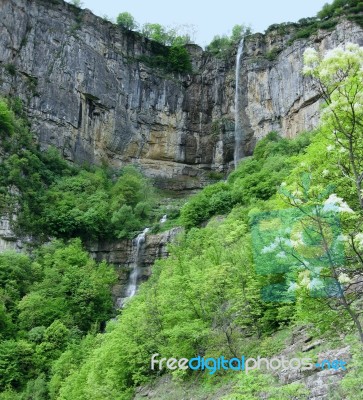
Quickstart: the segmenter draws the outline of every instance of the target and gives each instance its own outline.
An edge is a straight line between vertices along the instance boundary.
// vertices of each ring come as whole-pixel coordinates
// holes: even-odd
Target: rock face
[[[0,92],[23,98],[32,126],[42,147],[53,145],[60,149],[64,157],[75,162],[100,163],[105,161],[117,167],[129,162],[140,164],[147,174],[154,177],[159,186],[175,189],[192,189],[200,187],[208,180],[208,170],[226,171],[232,165],[234,150],[235,80],[235,54],[226,61],[217,60],[195,45],[188,46],[193,66],[193,74],[169,74],[148,66],[146,61],[154,56],[159,45],[131,32],[126,31],[94,15],[88,10],[80,10],[62,0],[0,0]],[[307,46],[318,47],[322,52],[348,41],[362,43],[362,29],[352,23],[343,21],[333,32],[322,31],[311,40],[299,40],[288,46],[289,34],[252,35],[245,40],[241,65],[240,84],[241,101],[237,111],[241,116],[244,135],[244,154],[250,154],[257,140],[273,129],[288,137],[317,125],[319,104],[316,92],[310,81],[301,77],[302,53]],[[274,61],[266,55],[281,51]]]
[[[9,250],[15,250],[15,251],[19,250],[20,246],[21,246],[11,228],[11,224],[9,218],[5,217],[1,217],[0,220],[0,253]]]
[[[311,47],[316,49],[322,55],[331,49],[350,42],[363,45],[363,32],[362,28],[348,21],[343,21],[332,31],[319,31],[318,34],[309,39],[294,41],[292,45],[288,45],[291,34],[282,36],[272,32],[266,35],[257,34],[250,37],[245,43],[242,73],[243,78],[241,83],[243,95],[239,112],[243,114],[242,122],[246,140],[245,144],[247,152],[251,153],[256,141],[267,135],[272,130],[280,132],[283,136],[291,138],[304,131],[314,129],[318,124],[321,103],[315,87],[310,79],[303,77],[301,73],[303,66],[303,54],[306,48]],[[278,54],[273,61],[266,60],[266,56],[274,54]]]
[[[151,267],[157,259],[164,258],[168,256],[167,246],[176,238],[178,234],[182,232],[182,228],[173,228],[171,230],[157,234],[147,234],[139,256],[135,252],[135,245],[132,240],[122,240],[111,242],[98,242],[89,244],[87,247],[92,257],[99,262],[104,260],[114,265],[119,277],[118,282],[113,289],[113,293],[116,303],[116,299],[125,297],[125,290],[133,265],[138,261],[140,272],[139,283],[148,279],[151,274]]]
[[[149,175],[157,177],[168,187],[187,188],[200,187],[204,169],[223,169],[226,164],[233,159],[234,131],[233,119],[221,128],[211,129],[212,124],[233,113],[233,85],[227,82],[229,73],[234,67],[206,56],[198,46],[189,46],[196,74],[169,75],[151,68],[141,61],[154,56],[156,47],[161,46],[134,33],[126,31],[94,15],[88,10],[80,10],[62,1],[52,1],[2,0],[0,4],[0,15],[7,15],[0,21],[0,32],[1,92],[21,97],[25,101],[33,130],[37,133],[42,146],[54,145],[61,150],[65,158],[79,162],[92,163],[106,161],[116,166],[132,162],[139,163]]]

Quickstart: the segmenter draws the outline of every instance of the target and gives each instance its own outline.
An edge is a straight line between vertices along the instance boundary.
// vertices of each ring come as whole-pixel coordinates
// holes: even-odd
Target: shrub
[[[14,118],[13,114],[5,102],[6,101],[0,100],[0,133],[1,137],[10,136],[13,134],[14,130]]]
[[[169,50],[169,53],[167,59],[168,67],[169,71],[174,72],[181,72],[179,73],[191,72],[192,66],[189,54],[185,47],[177,45],[173,45]]]
[[[123,12],[118,15],[116,21],[118,25],[124,28],[129,30],[133,30],[137,29],[138,25],[135,20],[133,16],[129,13],[127,12]]]
[[[6,71],[11,75],[14,76],[16,73],[16,69],[14,64],[6,64],[5,67]]]
[[[248,35],[252,32],[250,28],[243,25],[235,25],[232,30],[231,36],[223,35],[222,36],[216,35],[208,46],[206,46],[206,50],[217,58],[226,59],[232,54],[235,49],[237,44],[242,40],[242,38]]]

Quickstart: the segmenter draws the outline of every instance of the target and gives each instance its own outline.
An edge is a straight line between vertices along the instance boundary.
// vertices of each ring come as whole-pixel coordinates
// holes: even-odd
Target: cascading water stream
[[[243,133],[240,114],[240,87],[239,83],[240,79],[240,71],[241,61],[243,53],[244,41],[243,37],[239,44],[237,53],[236,62],[236,77],[235,100],[235,138],[234,159],[235,169],[239,161],[244,156],[243,151]]]
[[[142,249],[146,239],[146,235],[150,228],[145,228],[143,232],[138,235],[133,241],[132,254],[133,252],[133,259],[132,270],[130,274],[125,292],[125,297],[121,298],[118,298],[117,303],[118,307],[121,308],[124,306],[126,300],[133,297],[136,293],[137,289],[138,280],[140,276],[140,264],[142,253]]]

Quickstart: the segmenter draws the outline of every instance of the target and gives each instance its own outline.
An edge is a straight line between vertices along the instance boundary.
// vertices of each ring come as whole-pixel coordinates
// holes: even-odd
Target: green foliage
[[[189,229],[200,224],[216,214],[224,214],[231,210],[234,204],[232,198],[229,187],[226,183],[222,182],[209,186],[188,201],[182,209],[181,214],[181,221],[186,228]]]
[[[146,37],[154,41],[166,46],[181,46],[190,43],[191,39],[189,34],[180,34],[178,27],[169,29],[157,23],[147,23],[142,26],[141,33]]]
[[[71,0],[71,4],[78,8],[82,8],[83,6],[83,2],[80,0]]]
[[[139,59],[154,68],[158,68],[162,69],[168,73],[185,73],[192,72],[192,66],[190,56],[185,46],[176,43],[171,46],[167,47],[159,46],[155,48],[155,54],[151,57],[147,57],[143,56]]]
[[[137,29],[138,26],[133,16],[128,12],[123,12],[118,15],[116,21],[118,25],[124,28],[129,30],[133,30]]]
[[[32,398],[48,400],[48,377],[53,363],[71,346],[75,349],[81,346],[81,337],[89,332],[99,332],[102,326],[113,314],[113,306],[110,286],[115,283],[116,277],[115,271],[104,263],[96,264],[82,247],[79,238],[66,245],[59,241],[54,241],[37,250],[32,257],[11,252],[0,253],[0,389],[3,393],[2,398],[18,398],[17,392],[23,391],[19,399]]]
[[[8,340],[0,342],[0,390],[3,390],[10,386],[16,389],[21,389],[27,380],[35,377],[34,364],[33,358],[34,350],[30,344],[23,340]]]
[[[288,175],[294,165],[294,156],[304,151],[310,142],[311,135],[307,133],[301,135],[295,139],[291,140],[281,138],[276,132],[271,132],[257,144],[253,157],[244,159],[240,164],[235,172],[231,173],[226,184],[222,182],[209,186],[188,201],[183,207],[181,211],[181,222],[188,229],[194,226],[197,226],[211,217],[218,214],[226,214],[237,204],[242,204],[248,206],[258,200],[267,200],[276,193],[277,188],[280,184]]]
[[[275,48],[273,49],[267,53],[266,58],[270,61],[275,61],[280,53],[281,53],[282,50]]]
[[[178,45],[174,45],[169,49],[169,53],[167,61],[168,63],[168,70],[172,72],[178,72],[183,73],[192,71],[192,67],[190,57],[188,52],[185,47]]]
[[[26,331],[41,326],[50,326],[55,320],[59,320],[59,324],[76,328],[84,332],[90,330],[93,324],[99,324],[109,318],[112,307],[112,301],[110,291],[110,286],[115,280],[115,273],[104,263],[97,265],[82,248],[80,240],[74,240],[66,247],[60,242],[54,242],[41,250],[37,260],[42,270],[42,277],[32,288],[30,292],[22,298],[18,305],[19,313],[18,320],[19,326]],[[45,339],[51,334],[46,330],[44,334]]]
[[[29,291],[32,284],[37,278],[37,269],[32,266],[29,257],[13,252],[0,253],[0,325],[2,328],[0,331],[0,339],[9,338],[15,335],[15,327],[14,322],[16,322],[17,316],[17,304],[25,294]]]
[[[363,2],[360,0],[335,0],[331,4],[327,2],[319,12],[318,12],[316,17],[306,18],[302,18],[296,23],[275,24],[270,26],[265,33],[276,32],[279,34],[291,34],[290,44],[294,41],[300,39],[306,39],[317,33],[319,29],[326,30],[331,30],[338,24],[339,18],[343,16],[358,23],[362,27],[363,23],[360,13],[361,14],[363,10]]]
[[[250,28],[246,26],[242,25],[235,25],[232,30],[232,34],[229,36],[225,35],[219,36],[221,35],[216,35],[208,46],[206,46],[206,51],[214,55],[215,57],[223,59],[228,59],[232,54],[238,44],[242,39],[244,37],[251,34],[252,32]]]
[[[283,386],[279,386],[276,381],[276,378],[271,375],[262,373],[259,371],[253,371],[246,374],[240,374],[239,382],[238,383],[231,394],[224,398],[224,400],[253,400],[265,397],[272,400],[303,400],[307,398],[309,392],[303,384],[297,383],[288,384]]]
[[[61,176],[71,174],[74,170],[60,156],[58,152],[53,149],[41,152],[38,148],[25,120],[14,116],[5,102],[1,100],[0,107],[0,119],[2,139],[2,147],[5,153],[0,168],[0,211],[11,216],[14,211],[19,208],[17,226],[24,232],[34,232],[42,210],[42,199],[48,186]],[[18,116],[22,114],[20,102],[15,99],[11,102]]]
[[[92,171],[71,166],[62,159],[56,149],[52,148],[42,152],[37,148],[24,120],[14,115],[5,101],[0,101],[0,131],[3,138],[2,145],[6,152],[3,162],[0,166],[0,211],[10,216],[17,209],[17,220],[13,222],[18,235],[31,234],[41,240],[47,240],[49,236],[64,238],[80,237],[85,239],[134,237],[135,233],[149,223],[151,210],[155,200],[154,191],[150,182],[134,167],[126,167],[116,173],[116,178],[111,176],[111,172],[104,169],[97,168]],[[124,206],[128,207],[127,224],[123,225],[123,220],[119,218]],[[23,114],[20,102],[15,99],[12,103],[18,116]]]
[[[207,357],[214,357],[221,354],[229,355],[240,354],[244,338],[268,330],[272,322],[267,315],[260,325],[261,318],[270,307],[261,302],[258,291],[265,281],[256,277],[246,236],[247,226],[241,221],[241,214],[239,209],[223,222],[213,221],[204,229],[193,229],[172,248],[170,258],[158,261],[153,268],[153,275],[140,289],[138,295],[131,300],[123,310],[118,322],[104,336],[104,340],[84,361],[80,369],[73,371],[59,391],[62,399],[98,398],[96,394],[105,391],[114,399],[128,399],[133,385],[144,382],[152,376],[149,363],[151,354],[159,353],[161,357],[191,357],[196,354],[203,354]]]
[[[262,211],[280,211],[291,205],[285,198],[313,199],[316,194],[322,199],[335,188],[337,195],[344,196],[354,211],[341,218],[342,233],[362,232],[359,196],[346,152],[341,150],[347,139],[334,125],[331,111],[335,112],[353,134],[353,155],[360,168],[362,157],[360,130],[355,131],[345,100],[349,100],[361,127],[361,52],[351,45],[346,51],[330,52],[329,62],[324,63],[311,52],[306,71],[323,82],[332,100],[325,108],[321,126],[315,134],[303,134],[292,140],[281,138],[277,132],[271,132],[256,145],[254,156],[243,160],[227,181],[211,185],[189,199],[182,209],[180,218],[187,230],[169,248],[170,257],[155,262],[151,278],[140,286],[137,296],[128,301],[116,321],[109,320],[113,316],[110,286],[115,283],[115,273],[104,263],[97,265],[82,248],[80,238],[66,242],[54,241],[33,252],[30,256],[8,253],[0,255],[0,399],[78,400],[103,399],[127,400],[132,398],[135,386],[150,381],[160,373],[150,370],[150,356],[156,352],[161,357],[225,356],[231,357],[253,352],[266,356],[282,352],[290,332],[289,323],[313,324],[315,331],[338,335],[352,330],[353,324],[346,312],[336,313],[325,300],[314,298],[302,283],[295,302],[285,303],[264,302],[260,290],[282,278],[258,273],[252,251],[253,240],[257,240],[248,224]],[[68,239],[76,234],[84,239],[133,235],[147,223],[169,213],[166,205],[156,210],[150,183],[136,168],[127,167],[114,174],[104,169],[82,170],[71,168],[60,159],[54,149],[43,155],[36,147],[25,123],[16,118],[5,103],[0,103],[1,142],[7,150],[0,170],[3,200],[10,186],[21,207],[20,222],[32,232],[41,231]],[[230,399],[305,399],[310,395],[302,384],[279,385],[273,376],[259,372],[234,375],[238,385],[231,387]],[[361,384],[361,347],[353,345],[353,363],[339,390],[341,398],[359,398],[359,392],[353,390]],[[347,265],[339,264],[339,268],[361,277],[360,251],[353,253],[347,244]],[[172,374],[175,381],[209,381],[202,373],[196,378],[187,371]],[[354,313],[361,312],[361,297],[348,297]],[[343,80],[335,79],[348,67],[348,71]],[[178,219],[178,210],[173,209],[170,216]],[[221,370],[213,378],[228,376]],[[275,260],[271,259],[264,263],[268,268]],[[195,228],[205,222],[205,228]],[[290,226],[292,221],[287,218],[285,222]],[[300,22],[307,26],[311,21]]]
[[[9,109],[5,101],[1,100],[0,103],[0,132],[1,138],[3,138],[11,136],[14,132],[14,118],[13,113]]]
[[[348,400],[358,400],[362,393],[356,389],[361,388],[363,384],[363,363],[362,348],[362,344],[356,340],[353,336],[349,338],[349,343],[351,347],[353,357],[352,362],[349,363],[349,369],[347,374],[346,374],[341,382],[341,386],[339,389],[342,398],[346,398]]]

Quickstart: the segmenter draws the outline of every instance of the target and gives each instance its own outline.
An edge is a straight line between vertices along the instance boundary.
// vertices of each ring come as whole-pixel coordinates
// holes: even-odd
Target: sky
[[[82,0],[83,8],[89,8],[97,15],[102,16],[106,15],[114,20],[118,14],[125,11],[131,13],[139,24],[150,23],[159,23],[165,26],[184,25],[193,25],[196,30],[195,42],[203,47],[209,43],[215,35],[230,34],[232,27],[237,24],[246,24],[252,27],[253,32],[263,32],[271,23],[294,22],[304,17],[314,16],[322,7],[327,2],[331,3],[331,0],[304,0],[300,1],[286,0],[224,0],[220,1],[206,0],[181,0],[177,1],[157,0]]]

